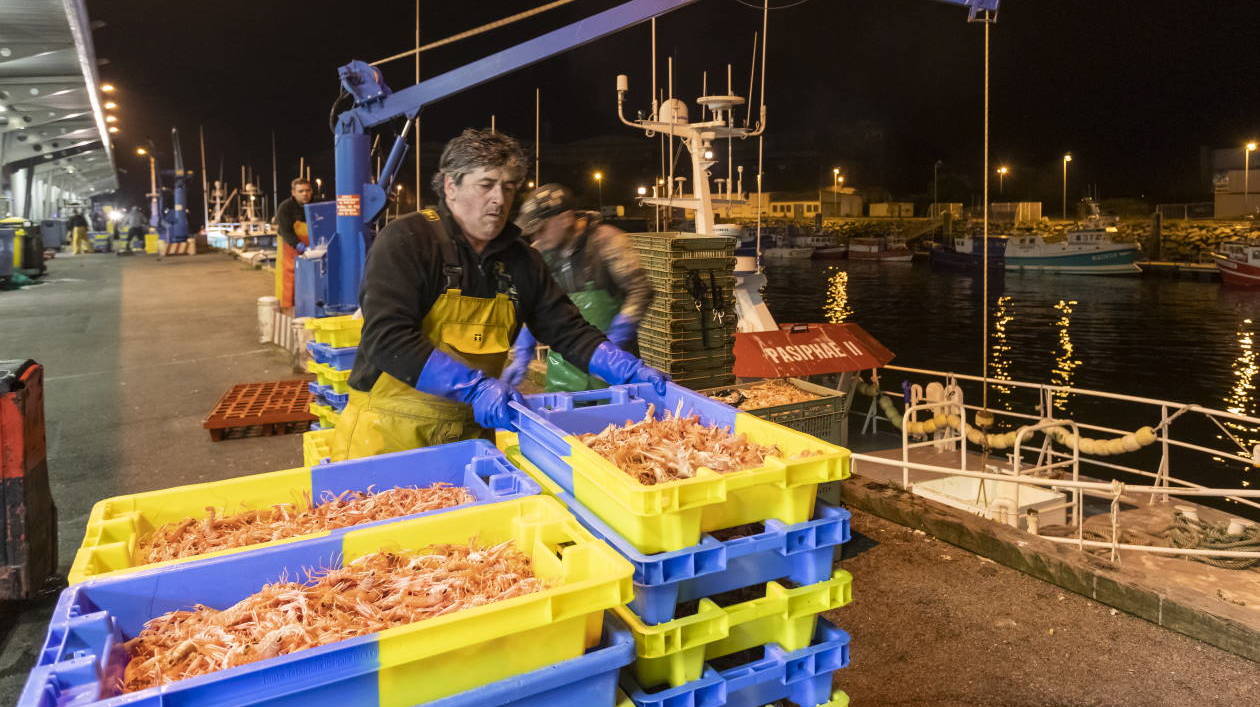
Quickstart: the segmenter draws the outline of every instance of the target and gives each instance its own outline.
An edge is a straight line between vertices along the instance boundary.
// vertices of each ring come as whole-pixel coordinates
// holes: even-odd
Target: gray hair
[[[479,168],[504,168],[514,172],[514,178],[519,182],[526,173],[527,157],[518,141],[503,133],[486,130],[466,129],[461,134],[447,143],[440,158],[439,169],[432,177],[432,185],[439,200],[445,200],[444,182],[446,176],[450,176],[455,184],[460,184],[464,176]]]

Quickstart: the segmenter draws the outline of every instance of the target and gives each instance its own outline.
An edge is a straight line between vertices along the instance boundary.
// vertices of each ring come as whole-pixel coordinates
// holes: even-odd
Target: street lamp
[[[600,170],[593,173],[593,177],[597,184],[599,204],[599,209],[602,214],[602,186],[603,174]]]
[[[1005,166],[1001,166],[997,169],[997,173],[999,177],[999,192],[1000,194],[1004,193],[1004,181],[1005,177],[1009,172],[1009,168]]]
[[[833,216],[839,217],[838,208],[838,201],[839,187],[841,180],[839,167],[836,167],[832,169],[833,175]]]
[[[638,196],[642,197],[647,194],[647,188],[644,186],[639,186],[636,191]]]
[[[113,110],[117,108],[117,104],[112,101],[106,101],[102,106],[107,110]]]
[[[115,86],[110,83],[104,83],[100,86],[100,90],[105,93],[111,93],[115,91]]]
[[[1256,141],[1250,141],[1245,145],[1244,156],[1244,211],[1250,214],[1249,195],[1249,158],[1251,153],[1257,150],[1258,145]]]
[[[108,132],[111,134],[117,134],[121,131],[120,130],[117,126],[113,125],[112,125],[108,127]]]
[[[1073,160],[1071,153],[1065,153],[1062,159],[1063,168],[1062,213],[1062,218],[1066,221],[1066,196],[1067,190],[1068,164]]]

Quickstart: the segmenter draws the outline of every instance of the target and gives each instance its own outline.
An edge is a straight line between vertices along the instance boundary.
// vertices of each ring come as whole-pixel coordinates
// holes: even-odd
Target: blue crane
[[[338,69],[343,92],[353,100],[353,106],[337,115],[334,127],[335,187],[336,226],[323,254],[328,281],[322,308],[326,314],[347,314],[358,308],[358,295],[371,225],[387,203],[389,190],[406,154],[409,128],[424,106],[621,30],[691,4],[698,0],[633,0],[393,93],[384,82],[378,69],[365,62],[355,60]],[[370,128],[401,117],[407,119],[374,183],[370,178]],[[937,0],[969,9],[971,20],[992,20],[1001,0]]]

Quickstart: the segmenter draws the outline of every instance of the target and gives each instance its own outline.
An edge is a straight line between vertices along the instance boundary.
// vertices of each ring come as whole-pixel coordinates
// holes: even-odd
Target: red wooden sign
[[[737,333],[734,347],[735,359],[734,372],[737,377],[758,378],[796,377],[819,374],[855,371],[880,367],[890,362],[895,355],[858,325],[853,323],[839,324],[782,324],[777,331]]]

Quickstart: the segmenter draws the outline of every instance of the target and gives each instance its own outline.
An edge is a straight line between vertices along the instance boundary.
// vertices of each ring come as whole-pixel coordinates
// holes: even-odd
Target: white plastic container
[[[259,343],[270,343],[273,339],[274,316],[278,309],[279,305],[278,297],[273,296],[264,296],[257,299],[258,313]]]
[[[1048,488],[1025,485],[1018,490],[1018,508],[1015,507],[1016,483],[957,476],[950,476],[913,484],[913,493],[931,500],[1003,523],[1027,530],[1027,511],[1038,510],[1039,526],[1066,525],[1065,494]],[[984,485],[982,492],[981,481]]]

